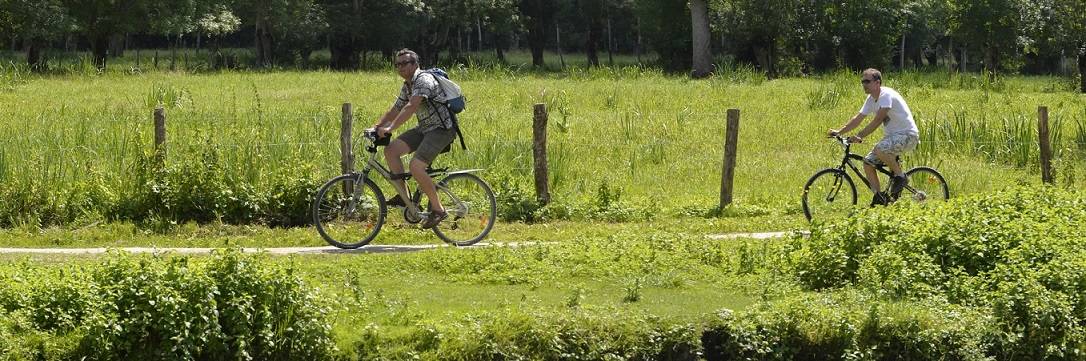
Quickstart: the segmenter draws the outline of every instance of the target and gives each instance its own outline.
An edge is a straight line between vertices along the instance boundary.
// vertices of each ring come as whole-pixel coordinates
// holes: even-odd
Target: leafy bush
[[[1080,226],[1086,223],[1086,198],[1081,194],[1049,187],[1018,187],[986,195],[979,195],[925,207],[902,204],[868,211],[840,222],[815,226],[810,238],[793,240],[792,264],[798,279],[806,287],[817,290],[856,285],[882,297],[897,299],[943,298],[952,303],[989,310],[1006,339],[999,348],[990,353],[1000,359],[1024,360],[1045,359],[1078,359],[1086,356],[1086,241]]]
[[[9,270],[10,281],[0,285],[0,313],[12,314],[0,326],[0,356],[8,358],[174,359],[328,359],[334,350],[324,309],[300,278],[255,256],[247,256],[234,250],[218,252],[207,262],[196,262],[187,257],[132,256],[118,253],[110,255],[104,263],[83,269],[48,271],[25,265]]]
[[[516,309],[509,309],[483,315],[468,315],[450,324],[417,324],[402,342],[410,345],[416,358],[440,360],[506,360],[529,359],[552,360],[695,360],[700,349],[697,338],[698,330],[694,324],[670,322],[641,314],[618,313],[613,310],[579,310],[532,313]],[[372,336],[357,342],[358,352],[364,359],[383,359],[396,357],[376,346]]]
[[[701,337],[706,360],[991,360],[987,355],[995,347],[999,332],[991,320],[975,310],[928,300],[918,303],[888,303],[869,298],[858,292],[845,292],[836,294],[808,294],[759,305],[737,314],[725,309],[709,321]]]

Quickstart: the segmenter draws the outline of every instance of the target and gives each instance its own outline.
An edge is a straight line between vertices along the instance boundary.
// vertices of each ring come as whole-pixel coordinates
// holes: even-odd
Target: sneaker
[[[895,200],[899,197],[903,189],[907,186],[909,182],[907,177],[903,176],[894,176],[891,181],[890,197]]]
[[[395,195],[386,200],[386,204],[387,206],[396,207],[406,207],[406,205],[402,199],[399,195]]]
[[[890,199],[888,194],[884,192],[878,192],[872,197],[871,207],[874,207],[880,205],[884,206],[889,204]]]
[[[421,227],[425,229],[432,228],[436,226],[448,216],[447,212],[441,212],[431,211],[426,218],[423,223]]]

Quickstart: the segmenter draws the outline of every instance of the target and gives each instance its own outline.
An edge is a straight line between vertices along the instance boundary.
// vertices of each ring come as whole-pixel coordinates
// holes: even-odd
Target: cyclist
[[[422,228],[432,228],[446,218],[447,214],[441,204],[432,179],[425,171],[437,156],[451,144],[456,135],[448,108],[433,101],[444,99],[444,91],[432,74],[420,71],[419,58],[415,52],[408,49],[402,49],[396,53],[395,66],[399,76],[405,79],[399,95],[392,106],[374,126],[379,138],[385,138],[415,114],[418,120],[417,126],[401,134],[385,148],[384,153],[390,171],[394,174],[400,174],[404,172],[400,156],[411,152],[415,152],[409,164],[411,174],[430,201],[430,213],[422,224]],[[388,205],[404,207],[404,201],[399,196],[390,198]],[[399,179],[399,185],[404,187],[404,180]]]
[[[896,156],[915,149],[919,143],[918,129],[910,109],[900,94],[892,88],[882,86],[881,72],[872,68],[863,71],[861,81],[864,91],[868,95],[858,114],[852,118],[840,130],[829,129],[829,135],[843,134],[859,126],[865,117],[874,113],[874,118],[867,126],[848,139],[853,143],[862,143],[865,137],[875,131],[879,126],[883,125],[884,136],[864,159],[864,169],[874,196],[871,205],[884,205],[897,198],[908,183]],[[890,195],[880,192],[880,183],[875,167],[882,165],[888,166],[894,175],[891,179]]]

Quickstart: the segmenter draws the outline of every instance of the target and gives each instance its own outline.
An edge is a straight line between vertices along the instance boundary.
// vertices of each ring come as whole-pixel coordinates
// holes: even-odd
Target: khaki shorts
[[[883,166],[884,164],[879,160],[875,154],[875,149],[895,156],[899,156],[906,152],[913,151],[919,143],[919,137],[915,134],[895,134],[886,136],[879,141],[875,146],[873,150],[864,157],[864,161],[869,164],[876,166]]]
[[[399,135],[396,139],[404,141],[414,153],[413,159],[417,159],[429,165],[431,164],[438,154],[448,151],[451,144],[455,138],[456,134],[455,130],[438,128],[424,133],[419,131],[417,128],[413,128]]]

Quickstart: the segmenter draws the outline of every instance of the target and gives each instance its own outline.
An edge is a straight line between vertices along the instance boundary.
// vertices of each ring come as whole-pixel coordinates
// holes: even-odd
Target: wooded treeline
[[[1086,1],[1079,0],[505,0],[0,0],[0,38],[10,49],[25,52],[30,67],[43,67],[43,53],[52,49],[90,50],[98,67],[128,47],[246,47],[254,50],[253,67],[304,65],[314,50],[327,49],[331,52],[330,68],[355,69],[369,52],[389,53],[404,46],[417,50],[426,62],[458,58],[465,51],[492,51],[500,62],[508,49],[531,49],[534,65],[543,65],[544,50],[585,53],[591,65],[606,64],[612,51],[627,54],[650,52],[659,54],[659,65],[670,71],[690,71],[697,75],[710,72],[712,58],[722,56],[753,65],[772,76],[842,69],[942,66],[950,70],[1039,73],[1060,73],[1062,62],[1072,61],[1081,74],[1086,68]]]

